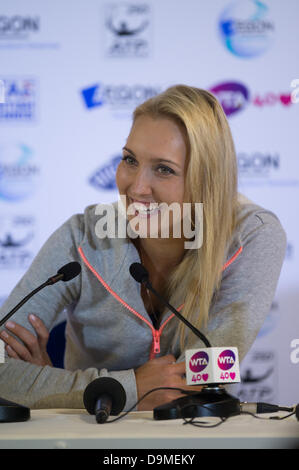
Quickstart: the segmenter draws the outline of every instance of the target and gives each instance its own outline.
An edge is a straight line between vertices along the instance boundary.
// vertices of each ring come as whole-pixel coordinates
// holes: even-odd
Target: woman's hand
[[[165,356],[151,360],[146,363],[135,370],[138,399],[151,390],[160,387],[173,387],[195,392],[201,390],[201,386],[186,386],[185,369],[185,362],[175,363],[176,359],[173,355],[170,354]],[[145,399],[141,401],[137,407],[138,411],[149,411],[158,406],[164,404],[181,397],[187,396],[176,390],[161,390],[149,394]]]
[[[36,332],[37,336],[36,336],[24,327],[14,322],[10,321],[6,322],[5,327],[21,340],[22,340],[24,344],[21,343],[6,331],[2,331],[0,334],[1,339],[6,343],[6,350],[8,355],[13,358],[23,360],[34,364],[43,366],[48,365],[52,366],[52,363],[47,353],[47,344],[49,336],[49,333],[41,319],[33,315],[29,315],[29,320]]]

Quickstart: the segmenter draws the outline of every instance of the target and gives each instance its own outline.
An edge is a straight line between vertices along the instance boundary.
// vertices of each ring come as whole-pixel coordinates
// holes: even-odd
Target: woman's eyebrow
[[[168,160],[164,158],[158,157],[157,157],[150,159],[153,161],[166,162],[174,165],[178,167],[179,168],[181,168],[180,165],[170,160]],[[124,150],[125,150],[129,153],[136,158],[137,158],[133,151],[130,149],[124,146],[123,149]]]
[[[130,153],[135,157],[136,157],[136,156],[133,151],[128,148],[124,146],[123,149],[124,150],[125,150]]]

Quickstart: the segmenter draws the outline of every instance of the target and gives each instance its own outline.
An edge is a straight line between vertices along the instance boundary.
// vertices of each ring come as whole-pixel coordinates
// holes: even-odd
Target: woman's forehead
[[[149,116],[140,116],[135,120],[127,140],[126,147],[128,147],[135,153],[141,152],[152,158],[168,159],[172,154],[174,158],[181,160],[186,158],[186,149],[187,151],[186,138],[180,126],[175,121],[168,118],[153,118]]]

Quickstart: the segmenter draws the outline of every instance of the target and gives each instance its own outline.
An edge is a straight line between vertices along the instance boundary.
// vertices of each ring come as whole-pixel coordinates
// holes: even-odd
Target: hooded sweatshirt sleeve
[[[221,285],[219,290],[215,296],[210,309],[207,327],[202,329],[213,347],[238,347],[240,362],[250,349],[270,310],[275,293],[286,250],[286,234],[276,215],[257,206],[247,206],[241,219],[233,241],[227,263],[224,266]],[[188,349],[205,347],[201,340],[192,338],[192,348],[188,344]],[[179,357],[178,362],[184,360],[184,351]]]
[[[126,409],[130,408],[137,400],[137,396],[135,375],[133,370],[109,372],[105,369],[90,368],[72,371],[48,366],[38,366],[22,360],[10,358],[6,355],[4,363],[0,364],[0,397],[33,408],[84,408],[83,399],[83,394],[88,383],[100,376],[112,376],[121,382],[127,393]],[[77,249],[84,235],[84,218],[82,214],[73,216],[54,232],[40,250],[26,273],[17,284],[0,310],[1,319],[30,292],[51,276],[56,273],[59,268],[72,261],[81,261]],[[81,275],[68,282],[60,282],[45,288],[32,298],[14,314],[12,320],[36,334],[28,319],[29,314],[36,314],[43,322],[49,331],[66,307],[76,303],[80,295],[81,287]],[[1,330],[6,329],[2,325]]]

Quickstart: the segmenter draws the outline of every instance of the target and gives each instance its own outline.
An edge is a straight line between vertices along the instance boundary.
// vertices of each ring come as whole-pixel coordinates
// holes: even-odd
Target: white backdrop
[[[213,90],[226,111],[235,141],[239,161],[240,192],[278,215],[287,233],[288,248],[272,309],[263,328],[242,365],[242,384],[232,387],[243,399],[269,401],[288,405],[299,402],[299,358],[298,217],[299,175],[298,138],[299,94],[290,84],[299,77],[299,0],[237,0],[215,0],[208,2],[201,0],[127,0],[43,0],[2,0],[0,8],[0,137],[0,303],[5,299],[50,234],[75,212],[82,212],[88,204],[115,201],[118,195],[114,182],[115,168],[130,127],[132,110],[140,102],[173,84],[182,83]]]

